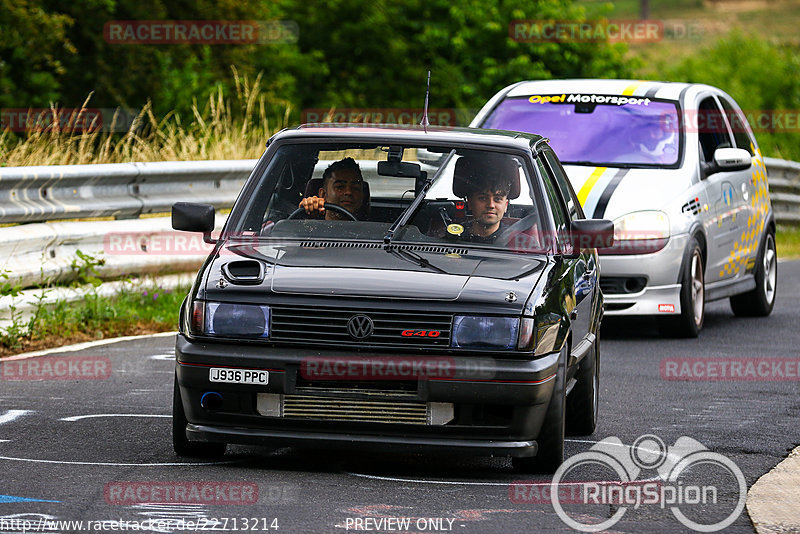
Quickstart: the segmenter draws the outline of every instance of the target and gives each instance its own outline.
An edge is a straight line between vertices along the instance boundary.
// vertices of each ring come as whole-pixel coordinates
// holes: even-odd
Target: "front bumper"
[[[642,277],[647,280],[644,288],[634,293],[616,293],[604,292],[604,313],[608,316],[637,315],[677,315],[681,314],[679,275],[686,245],[689,238],[688,233],[671,237],[665,248],[655,253],[636,255],[600,255],[600,277],[614,277],[624,279]]]
[[[553,390],[559,355],[555,353],[532,360],[513,360],[471,356],[373,353],[198,341],[179,334],[176,343],[176,374],[187,422],[186,434],[190,440],[201,441],[286,446],[386,450],[417,452],[451,452],[455,449],[485,455],[532,456],[536,454],[536,440]],[[431,406],[433,402],[452,405],[452,419],[442,424],[419,424],[357,420],[334,420],[281,412],[278,416],[263,415],[257,400],[265,394],[282,400],[315,398],[317,403],[350,404],[388,403],[400,406]],[[425,377],[404,376],[378,380],[373,376],[315,380],[306,373],[308,361],[322,358],[329,360],[437,360],[437,370],[447,366],[447,372]],[[209,382],[209,369],[213,367],[265,370],[269,372],[269,382],[264,385]],[[217,393],[223,401],[213,409],[201,407],[200,399],[207,392]]]

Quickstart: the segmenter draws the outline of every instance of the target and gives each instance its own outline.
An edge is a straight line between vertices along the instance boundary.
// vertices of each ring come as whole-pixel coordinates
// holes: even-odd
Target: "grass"
[[[639,75],[648,79],[662,79],[661,65],[677,64],[683,58],[697,54],[699,49],[712,44],[735,28],[739,28],[771,42],[790,43],[800,43],[797,30],[800,25],[800,0],[760,1],[756,0],[726,1],[711,3],[700,0],[649,0],[649,19],[661,21],[666,29],[675,27],[692,28],[693,36],[689,38],[668,38],[655,42],[629,42],[629,56],[640,63]],[[610,3],[605,0],[579,0],[578,5],[584,7],[588,19],[602,17],[618,20],[634,20],[640,18],[640,0],[618,0]]]
[[[778,257],[781,259],[796,259],[800,258],[800,227],[792,227],[779,225],[776,234],[776,244]]]
[[[192,116],[188,119],[172,112],[161,118],[155,117],[149,104],[144,107],[125,134],[98,131],[82,133],[54,129],[29,131],[19,134],[6,130],[0,134],[0,166],[17,166],[169,161],[229,159],[252,159],[260,156],[270,135],[287,124],[290,110],[287,106],[283,117],[269,119],[267,110],[269,103],[260,88],[260,75],[251,83],[247,77],[240,78],[234,68],[235,94],[226,98],[221,89],[210,96],[203,107],[194,102]],[[88,108],[91,94],[82,107]]]
[[[165,289],[153,282],[141,284],[132,284],[111,297],[98,295],[91,286],[82,301],[59,301],[49,306],[39,305],[30,319],[23,320],[18,317],[14,319],[12,325],[0,331],[0,357],[28,351],[60,346],[73,343],[121,336],[177,330],[180,305],[189,288]]]

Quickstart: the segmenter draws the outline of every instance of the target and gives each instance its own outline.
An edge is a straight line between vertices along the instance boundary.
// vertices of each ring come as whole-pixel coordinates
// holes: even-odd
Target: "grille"
[[[320,342],[328,344],[343,344],[394,345],[404,347],[449,347],[452,318],[451,314],[423,312],[372,310],[364,309],[316,307],[312,309],[300,307],[276,306],[271,309],[271,325],[270,340],[280,342]],[[374,326],[373,333],[367,338],[360,340],[353,338],[348,332],[348,321],[355,315],[366,315],[371,319]],[[402,335],[403,331],[425,332],[426,335]],[[440,333],[435,337],[430,336],[431,331]]]
[[[290,418],[341,421],[391,423],[414,424],[426,425],[428,421],[427,405],[423,402],[407,402],[401,403],[390,401],[346,399],[307,395],[285,395],[283,401],[283,417]]]

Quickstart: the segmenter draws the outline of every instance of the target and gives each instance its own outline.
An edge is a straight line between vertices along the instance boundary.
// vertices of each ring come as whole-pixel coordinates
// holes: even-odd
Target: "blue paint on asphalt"
[[[46,502],[59,503],[62,501],[51,500],[47,500],[30,498],[20,497],[8,495],[0,495],[0,504],[5,503],[30,502]]]

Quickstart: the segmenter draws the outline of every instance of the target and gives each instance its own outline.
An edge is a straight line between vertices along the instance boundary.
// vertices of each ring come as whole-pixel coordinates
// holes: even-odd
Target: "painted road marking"
[[[9,410],[4,414],[0,416],[0,424],[3,424],[11,422],[17,419],[22,416],[29,414],[34,413],[33,411],[29,410]]]
[[[49,460],[0,456],[0,460],[17,461],[22,462],[67,465],[107,466],[122,466],[145,467],[178,466],[202,466],[228,464],[239,463],[246,461],[246,459],[206,462],[195,462],[191,463],[185,462],[169,462],[147,463],[102,462],[67,461],[55,460]]]
[[[94,414],[90,415],[73,416],[59,419],[61,421],[65,421],[72,422],[84,419],[95,418],[120,417],[140,417],[163,418],[171,418],[172,415],[144,414]]]
[[[428,480],[398,477],[390,477],[373,475],[344,471],[343,473],[354,476],[371,479],[398,482],[405,482],[425,484],[454,485],[491,486],[508,486],[513,481],[497,482],[481,482],[459,481]],[[537,482],[526,482],[525,485],[538,486],[551,486],[551,481]],[[587,440],[565,439],[565,442],[584,443],[596,444],[599,441]],[[657,482],[661,480],[661,476],[648,479],[637,479],[637,482]],[[639,444],[639,448],[648,452],[658,453],[660,451],[653,451],[643,448]],[[621,446],[632,450],[632,445],[622,444],[618,444]],[[667,456],[672,456],[669,452]]]
[[[21,497],[8,495],[0,495],[0,503],[7,503],[30,502],[42,502],[59,503],[62,501],[52,500],[48,500],[32,498]]]

